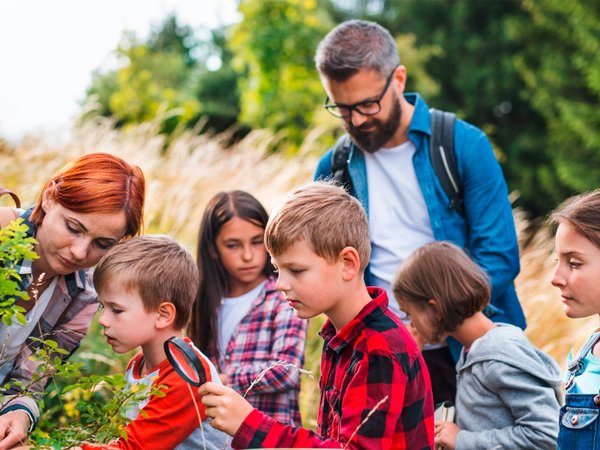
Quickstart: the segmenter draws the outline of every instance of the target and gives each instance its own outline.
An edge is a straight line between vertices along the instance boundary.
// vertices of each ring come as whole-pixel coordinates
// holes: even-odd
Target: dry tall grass
[[[157,132],[156,125],[147,124],[124,131],[116,130],[110,120],[98,120],[77,128],[68,142],[60,144],[44,137],[30,137],[18,148],[14,149],[0,143],[0,160],[2,164],[0,175],[0,185],[10,188],[19,194],[25,205],[33,203],[44,181],[67,162],[85,153],[100,151],[113,153],[142,168],[146,176],[148,187],[145,218],[146,232],[158,232],[171,234],[195,253],[196,236],[202,212],[207,200],[220,190],[241,189],[251,192],[270,210],[293,188],[310,181],[319,156],[324,151],[315,144],[323,130],[314,130],[305,142],[298,155],[291,159],[282,155],[268,153],[268,149],[277,137],[268,132],[256,131],[229,149],[223,149],[227,136],[197,136],[186,132],[168,144]],[[550,354],[562,365],[571,346],[586,335],[595,322],[594,318],[576,321],[564,317],[557,290],[550,285],[550,281],[554,262],[552,254],[553,243],[547,231],[543,230],[530,239],[527,247],[521,250],[522,270],[516,282],[519,295],[525,309],[529,324],[527,333],[533,343]],[[302,394],[303,415],[308,426],[313,426],[318,402],[318,385],[307,377]],[[318,375],[321,344],[316,332],[323,319],[318,317],[311,325],[307,347],[306,368]],[[516,210],[515,215],[521,242],[525,242],[526,221],[523,214]],[[10,204],[4,198],[1,204]]]

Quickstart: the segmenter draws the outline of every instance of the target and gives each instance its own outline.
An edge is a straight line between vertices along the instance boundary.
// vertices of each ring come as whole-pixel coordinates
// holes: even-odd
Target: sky
[[[141,38],[147,37],[152,25],[160,24],[169,13],[175,12],[181,24],[186,24],[195,29],[233,23],[239,19],[234,0],[0,0],[0,137],[17,144],[27,133],[40,133],[67,134],[80,108],[80,104],[91,81],[91,74],[94,69],[109,66],[114,60],[111,53],[117,46],[124,30],[132,30]]]

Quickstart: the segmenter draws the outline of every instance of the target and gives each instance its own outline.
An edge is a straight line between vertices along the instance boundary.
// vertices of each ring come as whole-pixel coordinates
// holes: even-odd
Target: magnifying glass
[[[197,387],[205,383],[207,380],[206,372],[199,358],[189,345],[180,337],[170,337],[164,344],[164,348],[167,358],[171,365],[181,378],[190,384]]]

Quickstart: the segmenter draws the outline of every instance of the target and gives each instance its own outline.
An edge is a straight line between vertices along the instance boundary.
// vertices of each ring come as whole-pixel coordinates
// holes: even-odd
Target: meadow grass
[[[294,188],[311,181],[319,156],[325,151],[320,145],[322,135],[330,129],[315,129],[309,134],[298,154],[292,157],[271,152],[279,137],[267,131],[254,131],[241,141],[228,148],[224,144],[230,136],[195,135],[187,131],[168,141],[157,132],[158,123],[150,123],[118,131],[110,119],[98,119],[75,128],[70,138],[64,143],[46,136],[28,137],[16,149],[0,141],[0,158],[2,165],[0,185],[19,193],[24,206],[33,204],[44,182],[63,165],[83,154],[98,151],[113,153],[142,168],[147,180],[147,195],[145,215],[145,233],[166,233],[180,241],[194,254],[201,215],[206,203],[213,195],[222,190],[241,189],[253,193],[270,211]],[[516,210],[515,216],[521,247],[521,272],[516,281],[517,290],[528,320],[527,335],[535,345],[547,352],[562,366],[571,347],[583,339],[596,324],[597,318],[577,320],[568,319],[563,315],[558,290],[550,285],[554,262],[552,237],[545,227],[532,236],[526,232],[529,224],[523,212]],[[311,320],[307,342],[305,368],[313,373],[315,378],[303,377],[301,408],[305,425],[314,429],[319,396],[318,383],[322,343],[317,333],[324,320],[323,316]],[[95,323],[77,357],[94,360],[109,359],[113,364],[93,365],[96,370],[121,371],[130,355],[121,356],[120,361],[103,340]],[[1,198],[0,205],[11,205],[10,198]]]

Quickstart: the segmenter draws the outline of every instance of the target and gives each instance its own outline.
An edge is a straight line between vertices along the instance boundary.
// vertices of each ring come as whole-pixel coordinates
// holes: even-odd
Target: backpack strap
[[[15,203],[16,207],[20,209],[21,205],[19,197],[13,192],[5,188],[0,186],[0,196],[6,195],[6,194],[10,195]]]
[[[347,190],[350,186],[350,179],[347,172],[348,165],[352,156],[352,142],[350,136],[346,133],[337,140],[331,159],[331,165],[332,179],[338,184],[345,187]]]
[[[459,176],[454,145],[454,127],[456,119],[455,114],[438,110],[430,108],[431,133],[429,153],[433,169],[444,191],[450,200],[450,207],[462,216],[465,216],[462,187]],[[331,171],[333,180],[347,189],[351,186],[351,181],[347,171],[347,167],[352,156],[353,147],[349,134],[344,134],[336,143],[331,159]]]
[[[465,215],[464,209],[462,187],[458,172],[455,149],[454,148],[454,127],[456,118],[455,114],[441,111],[430,108],[431,120],[430,159],[435,173],[444,191],[450,199],[450,208],[458,212],[461,216]]]

